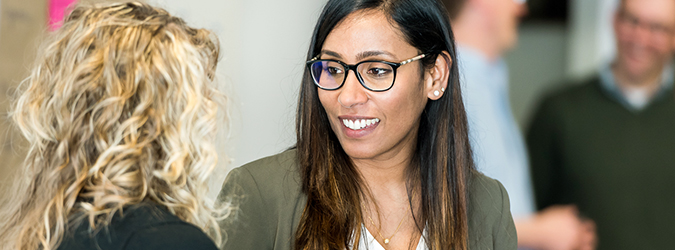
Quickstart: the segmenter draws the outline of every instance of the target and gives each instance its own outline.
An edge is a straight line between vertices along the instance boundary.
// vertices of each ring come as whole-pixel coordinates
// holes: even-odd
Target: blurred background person
[[[526,148],[520,131],[511,110],[508,91],[508,70],[502,55],[513,47],[517,41],[517,26],[520,18],[528,11],[523,1],[505,0],[444,0],[458,44],[458,57],[462,80],[463,94],[467,112],[472,146],[477,168],[489,176],[502,182],[508,191],[511,202],[511,211],[515,219],[518,232],[519,246],[537,249],[592,249],[594,237],[592,226],[580,220],[575,208],[571,206],[556,206],[536,214],[530,178]]]
[[[530,153],[537,205],[541,209],[558,204],[577,204],[581,213],[596,221],[599,243],[598,249],[672,249],[675,242],[675,215],[672,211],[675,206],[675,153],[675,102],[673,90],[673,71],[671,63],[675,47],[675,0],[622,0],[612,22],[616,39],[617,54],[613,61],[599,70],[595,76],[546,97],[537,111],[527,134],[527,141]]]
[[[30,76],[22,85],[11,116],[29,143],[28,153],[15,189],[5,197],[0,215],[0,249],[218,249],[213,241],[220,242],[220,230],[216,222],[230,207],[218,208],[207,196],[207,180],[216,165],[217,157],[214,141],[218,126],[217,116],[222,97],[213,82],[219,54],[219,43],[210,31],[188,27],[185,22],[161,9],[137,2],[119,4],[83,5],[75,8],[58,31],[52,34],[41,48]]]

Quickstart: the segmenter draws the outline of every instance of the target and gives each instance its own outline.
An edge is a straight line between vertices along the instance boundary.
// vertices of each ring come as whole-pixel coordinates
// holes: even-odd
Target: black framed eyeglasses
[[[425,58],[426,54],[421,54],[407,60],[397,63],[373,60],[362,61],[354,65],[349,65],[343,62],[337,60],[319,59],[316,57],[306,63],[316,86],[325,90],[336,90],[342,87],[346,80],[349,70],[354,71],[358,80],[363,87],[371,91],[379,92],[386,91],[392,88],[396,78],[396,70],[400,67],[411,62]]]

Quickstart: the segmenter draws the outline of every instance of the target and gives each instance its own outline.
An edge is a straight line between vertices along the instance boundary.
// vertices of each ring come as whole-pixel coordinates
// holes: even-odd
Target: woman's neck
[[[409,170],[412,163],[412,157],[401,157],[377,161],[369,160],[365,161],[359,160],[354,160],[354,164],[360,173],[363,179],[364,188],[366,188],[365,193],[369,193],[370,197],[363,197],[369,200],[366,202],[379,207],[400,207],[397,205],[407,203],[409,191],[407,185],[409,181]]]
[[[377,160],[370,159],[366,160],[356,159],[352,159],[357,169],[363,177],[364,184],[371,189],[378,188],[385,189],[393,189],[397,190],[402,188],[404,191],[408,179],[407,177],[412,157],[394,157],[386,159],[375,159]]]
[[[416,246],[420,238],[421,232],[418,232],[413,213],[419,209],[419,193],[414,190],[408,190],[410,168],[413,163],[412,157],[405,157],[397,159],[391,159],[384,161],[362,161],[354,160],[354,164],[362,176],[367,195],[363,204],[364,214],[363,223],[367,229],[380,244],[388,249],[403,249],[411,245]]]

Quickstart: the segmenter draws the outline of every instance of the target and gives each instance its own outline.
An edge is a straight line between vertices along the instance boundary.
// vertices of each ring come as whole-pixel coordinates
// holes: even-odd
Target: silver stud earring
[[[441,88],[441,92],[444,92],[445,90],[445,88]]]
[[[440,94],[441,93],[437,90],[435,91],[434,91],[433,95],[434,93],[434,96],[438,97]]]

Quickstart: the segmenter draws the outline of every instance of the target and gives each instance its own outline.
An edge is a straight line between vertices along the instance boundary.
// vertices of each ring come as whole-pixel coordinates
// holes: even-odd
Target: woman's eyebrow
[[[320,53],[320,55],[324,54],[327,55],[338,58],[338,59],[342,59],[342,57],[339,53],[328,50],[322,50]]]
[[[395,56],[389,52],[376,50],[377,51],[365,51],[360,53],[356,55],[356,60],[361,60],[365,59],[369,57],[378,56],[384,55],[393,58],[395,58]],[[338,53],[333,51],[327,50],[322,50],[319,55],[327,55],[340,59],[344,58]]]
[[[369,57],[378,56],[384,55],[393,58],[395,58],[396,57],[392,54],[388,52],[384,51],[364,51],[366,52],[362,52],[357,55],[357,60],[362,60]]]

